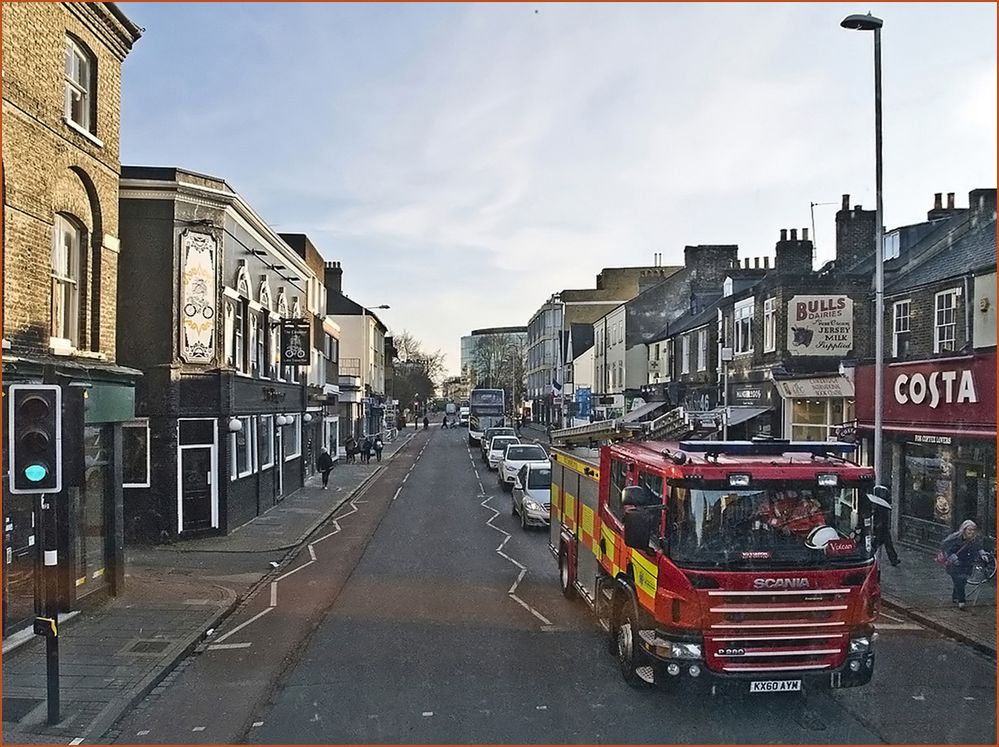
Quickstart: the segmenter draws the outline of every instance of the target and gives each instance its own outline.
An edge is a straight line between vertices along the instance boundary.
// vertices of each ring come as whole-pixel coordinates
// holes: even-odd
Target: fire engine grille
[[[845,619],[849,610],[851,589],[847,588],[792,591],[708,591],[704,599],[708,607],[709,628],[705,636],[705,654],[707,666],[712,670],[732,674],[750,675],[756,673],[828,670],[840,666],[845,659],[848,643]]]

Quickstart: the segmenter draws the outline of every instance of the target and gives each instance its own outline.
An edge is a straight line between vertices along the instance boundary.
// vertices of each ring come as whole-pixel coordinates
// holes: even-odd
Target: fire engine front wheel
[[[634,602],[630,599],[624,597],[618,617],[618,625],[616,630],[617,658],[622,675],[625,681],[629,686],[640,689],[649,688],[654,682],[653,668],[644,661],[637,639],[638,629],[636,622],[637,618],[634,609]]]

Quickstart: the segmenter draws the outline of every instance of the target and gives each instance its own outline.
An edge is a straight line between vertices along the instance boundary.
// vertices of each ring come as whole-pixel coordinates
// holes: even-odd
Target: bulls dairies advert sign
[[[844,295],[795,295],[788,304],[787,350],[792,356],[843,356],[853,348],[853,300]]]

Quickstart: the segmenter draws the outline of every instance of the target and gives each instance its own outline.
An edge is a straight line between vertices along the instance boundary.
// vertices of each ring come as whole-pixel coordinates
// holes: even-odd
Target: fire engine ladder
[[[650,421],[632,422],[616,419],[605,420],[553,431],[551,435],[552,443],[569,446],[581,446],[625,440],[675,440],[687,436],[692,430],[682,407],[678,407]]]

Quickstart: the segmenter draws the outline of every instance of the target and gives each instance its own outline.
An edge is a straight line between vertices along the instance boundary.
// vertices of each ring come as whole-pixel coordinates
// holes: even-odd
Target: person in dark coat
[[[329,476],[334,466],[334,462],[328,450],[323,448],[317,460],[317,471],[321,472],[323,489],[328,489],[328,484]]]
[[[346,463],[354,463],[357,445],[355,438],[349,437],[345,442]]]
[[[427,430],[429,427],[429,420],[427,416],[424,416],[423,422],[424,430]]]
[[[874,510],[873,554],[876,556],[883,545],[889,560],[892,566],[898,566],[901,562],[892,540],[890,523],[891,519],[891,505],[887,500],[885,495],[886,491],[879,486],[875,488],[875,495],[868,495]]]
[[[365,436],[361,445],[361,462],[365,464],[369,463],[372,444],[370,437]]]
[[[384,446],[381,435],[379,434],[375,436],[373,446],[377,461],[380,463]]]
[[[957,531],[947,536],[941,544],[941,549],[945,557],[945,570],[951,576],[953,584],[952,601],[957,604],[959,609],[965,609],[966,603],[966,585],[976,560],[983,549],[977,526],[973,520],[965,520]]]

